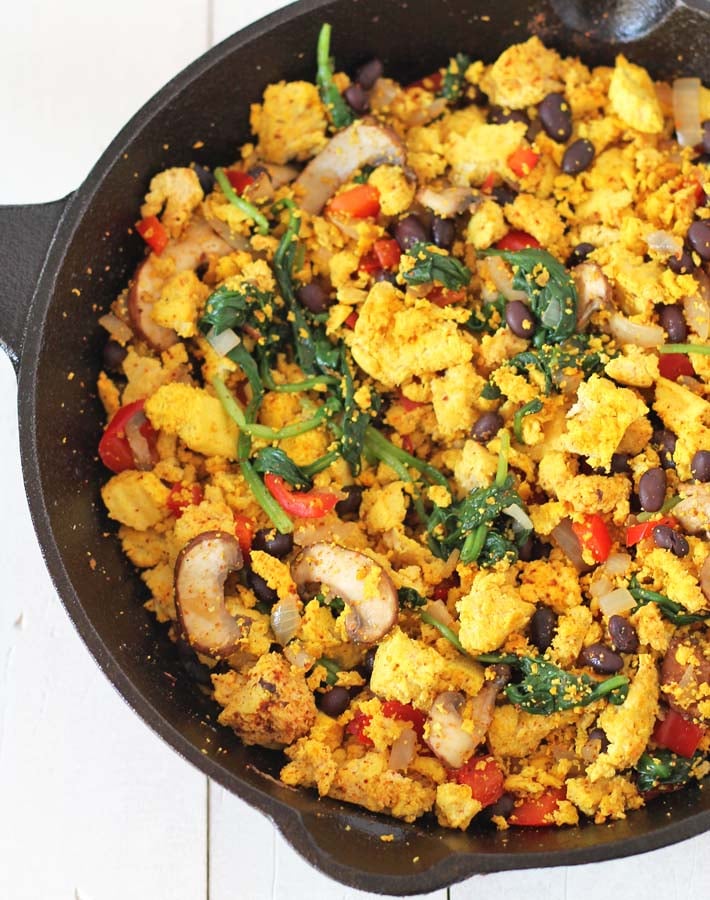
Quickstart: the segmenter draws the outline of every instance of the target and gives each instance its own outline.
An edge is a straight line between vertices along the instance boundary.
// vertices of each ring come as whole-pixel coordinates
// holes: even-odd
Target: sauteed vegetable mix
[[[283,782],[410,821],[431,812],[443,826],[543,826],[618,819],[660,793],[702,778],[710,771],[710,341],[710,91],[693,78],[658,84],[629,58],[592,70],[532,39],[509,48],[491,65],[458,53],[443,69],[401,86],[373,59],[348,77],[333,66],[330,26],[322,26],[314,62],[315,81],[269,84],[251,111],[252,138],[222,168],[172,168],[154,175],[136,228],[147,244],[146,257],[101,323],[109,333],[98,389],[109,420],[98,450],[111,475],[101,492],[125,552],[151,592],[147,605],[168,626],[188,670],[223,709],[218,719],[248,743],[284,749]]]

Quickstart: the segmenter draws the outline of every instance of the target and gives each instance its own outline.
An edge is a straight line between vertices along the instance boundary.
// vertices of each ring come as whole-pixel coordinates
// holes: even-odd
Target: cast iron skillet
[[[95,320],[126,282],[144,251],[140,239],[128,234],[151,175],[167,166],[229,161],[248,134],[248,104],[259,99],[264,85],[285,78],[313,78],[316,36],[322,21],[332,22],[338,66],[348,71],[375,54],[385,60],[386,72],[406,82],[438,68],[458,49],[490,61],[506,47],[535,33],[562,52],[581,55],[588,64],[611,63],[619,49],[660,77],[695,75],[710,83],[710,9],[706,0],[694,0],[693,8],[673,0],[522,0],[467,2],[463,0],[388,2],[381,0],[304,0],[258,22],[205,54],[166,86],[121,131],[78,191],[65,200],[42,206],[0,208],[0,267],[6,280],[0,296],[0,340],[18,372],[21,453],[30,508],[49,571],[72,620],[104,672],[138,714],[176,750],[212,778],[270,816],[294,847],[325,874],[361,889],[392,894],[424,893],[481,872],[581,863],[635,854],[687,838],[710,828],[710,790],[691,789],[655,801],[626,820],[604,827],[585,826],[575,829],[520,829],[506,835],[482,828],[463,833],[439,829],[433,821],[408,825],[284,787],[267,776],[277,774],[280,756],[267,750],[244,748],[229,731],[215,726],[213,706],[196,691],[166,636],[143,609],[144,588],[121,553],[98,499],[102,472],[95,455],[103,417],[94,389],[104,337]],[[378,840],[383,833],[395,836],[391,844]]]

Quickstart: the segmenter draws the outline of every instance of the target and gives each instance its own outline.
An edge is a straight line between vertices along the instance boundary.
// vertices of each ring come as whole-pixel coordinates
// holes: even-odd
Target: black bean
[[[610,648],[601,643],[594,643],[582,649],[579,658],[581,664],[587,665],[600,674],[610,674],[619,671],[623,665],[623,660],[619,655]]]
[[[706,483],[710,481],[710,451],[706,450],[698,450],[693,455],[690,466],[692,475],[695,480],[702,483]]]
[[[653,536],[655,544],[660,548],[669,550],[676,556],[680,558],[687,556],[689,552],[689,544],[685,537],[674,529],[666,525],[659,525],[653,528]]]
[[[532,617],[530,625],[530,640],[539,651],[543,652],[549,647],[552,642],[557,625],[557,617],[553,610],[545,606],[538,608]]]
[[[359,68],[356,72],[355,79],[361,86],[366,91],[371,89],[379,78],[383,76],[384,68],[382,61],[377,58],[373,58]]]
[[[666,478],[665,471],[660,467],[653,467],[645,472],[641,477],[639,481],[637,493],[643,510],[650,512],[655,512],[661,509],[665,498],[666,482]]]
[[[498,432],[503,427],[504,421],[501,415],[494,411],[490,411],[481,415],[474,424],[471,430],[471,437],[481,443],[486,443],[492,439]]]
[[[609,745],[609,741],[603,729],[599,728],[593,728],[588,734],[588,740],[593,741],[600,741],[600,752],[605,752]]]
[[[372,647],[367,650],[362,663],[357,668],[358,672],[366,679],[369,681],[372,675],[377,651],[377,647]]]
[[[489,817],[498,816],[506,818],[513,812],[515,799],[512,794],[506,792],[493,804],[489,806],[485,810]]]
[[[531,534],[521,546],[518,551],[520,560],[527,562],[543,558],[549,555],[550,547],[538,537]]]
[[[675,464],[673,457],[675,450],[677,439],[675,434],[667,429],[660,429],[653,432],[652,441],[652,445],[659,454],[661,465],[664,469],[675,469]]]
[[[526,132],[525,137],[528,142],[532,144],[542,130],[542,124],[539,117],[532,120]]]
[[[568,146],[564,154],[561,165],[562,171],[566,174],[571,175],[575,175],[587,169],[593,160],[595,153],[592,143],[586,139],[579,139]]]
[[[353,111],[359,114],[363,114],[367,112],[370,106],[368,95],[359,82],[353,82],[343,93],[344,98]]]
[[[665,305],[660,308],[659,314],[660,324],[666,332],[671,343],[684,343],[688,335],[688,331],[683,312],[680,306],[676,305]]]
[[[109,371],[116,372],[122,371],[122,365],[127,355],[127,350],[116,341],[110,338],[105,344],[103,350],[103,364],[105,369]]]
[[[498,205],[503,206],[514,203],[517,193],[513,188],[506,184],[502,184],[494,187],[491,193],[492,198]]]
[[[626,474],[630,472],[630,468],[629,464],[630,454],[626,453],[613,453],[611,459],[611,474]]]
[[[448,249],[452,246],[455,236],[455,225],[453,219],[446,219],[436,216],[432,220],[431,230],[432,232],[432,238],[435,245],[443,249]]]
[[[297,293],[297,297],[301,304],[311,312],[317,314],[325,312],[333,302],[333,300],[324,286],[321,282],[315,280],[298,289]]]
[[[545,132],[550,138],[560,143],[568,142],[572,132],[572,119],[570,107],[562,93],[551,93],[544,98],[539,107],[538,112],[540,121]]]
[[[692,223],[688,231],[687,236],[688,242],[693,250],[705,261],[710,261],[710,223],[703,220],[699,220]]]
[[[531,338],[536,329],[536,321],[534,316],[527,305],[523,301],[517,300],[507,302],[505,309],[505,314],[506,322],[511,331],[516,335],[523,338]]]
[[[252,549],[265,552],[279,559],[286,557],[292,551],[294,543],[292,533],[281,534],[274,528],[262,528],[255,532],[252,542]]]
[[[673,256],[669,257],[667,264],[671,271],[677,274],[687,274],[692,273],[695,267],[691,254],[687,249],[683,249],[680,257]]]
[[[186,673],[193,681],[206,687],[212,687],[211,676],[211,672],[209,667],[200,662],[195,652],[188,642],[181,638],[176,641],[176,648],[178,657]]]
[[[618,615],[612,615],[609,620],[608,625],[608,631],[614,647],[617,650],[624,653],[633,653],[638,649],[639,643],[638,636],[635,628],[625,617]]]
[[[339,686],[334,686],[331,689],[316,695],[316,701],[318,706],[323,713],[334,718],[338,717],[346,710],[350,703],[350,693],[345,687]]]
[[[577,245],[572,251],[566,262],[567,268],[571,268],[585,261],[589,255],[595,248],[591,243],[583,242]]]
[[[709,119],[702,122],[703,134],[701,145],[703,150],[705,154],[710,154],[710,119]]]
[[[247,575],[247,581],[258,601],[270,606],[276,603],[278,599],[278,595],[276,591],[269,587],[266,581],[259,575],[250,569]]]
[[[362,499],[363,487],[359,485],[347,485],[343,489],[347,496],[336,503],[335,508],[336,513],[341,517],[358,514]]]
[[[510,122],[516,122],[529,124],[529,120],[527,114],[521,110],[512,110],[498,106],[491,106],[488,112],[487,121],[491,124],[504,124]]]
[[[201,165],[195,164],[193,167],[199,181],[201,187],[204,193],[207,194],[211,193],[214,187],[215,181],[213,173]]]
[[[418,242],[427,242],[429,238],[429,232],[420,219],[414,213],[406,216],[395,224],[392,230],[394,236],[402,251],[406,251],[414,244]]]

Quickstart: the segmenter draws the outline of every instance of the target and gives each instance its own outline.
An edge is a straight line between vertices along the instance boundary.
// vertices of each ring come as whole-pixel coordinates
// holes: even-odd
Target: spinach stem
[[[256,500],[278,531],[283,534],[292,532],[294,527],[293,523],[267,489],[251,464],[247,459],[242,459],[241,464],[241,470],[245,480]]]
[[[228,201],[245,215],[254,221],[257,230],[260,234],[265,235],[269,233],[269,225],[268,221],[262,213],[253,205],[238,195],[234,190],[223,168],[219,167],[214,170],[215,179],[219,185]]]

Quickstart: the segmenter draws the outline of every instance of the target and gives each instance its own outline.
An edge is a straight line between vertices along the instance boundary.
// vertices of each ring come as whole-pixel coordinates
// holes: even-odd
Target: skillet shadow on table
[[[696,834],[710,826],[710,792],[694,788],[658,799],[626,820],[602,827],[584,825],[577,829],[521,829],[503,833],[478,825],[463,833],[440,829],[432,819],[409,826],[275,783],[281,754],[242,746],[230,730],[215,725],[216,706],[192,683],[165,632],[142,607],[146,589],[123,555],[100,502],[100,482],[106,479],[95,454],[104,416],[95,389],[105,335],[95,321],[125,285],[143,253],[142,241],[131,231],[151,175],[170,165],[229,163],[248,136],[248,104],[259,100],[264,85],[282,78],[313,78],[313,50],[321,21],[331,21],[338,67],[348,72],[375,54],[384,60],[386,72],[406,82],[442,66],[456,49],[490,60],[511,43],[526,39],[531,30],[560,51],[582,56],[589,64],[610,63],[619,49],[660,76],[695,73],[710,81],[706,21],[689,9],[650,4],[662,25],[657,31],[639,27],[621,48],[595,40],[593,26],[585,35],[567,31],[549,3],[469,4],[443,1],[436,5],[436,28],[406,28],[431,19],[431,4],[417,0],[402,5],[377,2],[324,3],[313,0],[274,15],[214,49],[165,87],[122,131],[71,201],[61,223],[33,303],[23,347],[19,396],[23,464],[30,506],[50,572],[76,626],[105,673],[148,724],[205,773],[273,817],[286,836],[307,859],[329,875],[361,889],[398,894],[429,891],[477,872],[586,862],[644,851]],[[608,34],[609,15],[599,19],[599,35]],[[605,9],[610,5],[576,4],[569,9]],[[392,47],[392,34],[404,35],[398,47]],[[382,834],[395,836],[392,844],[378,840]]]

